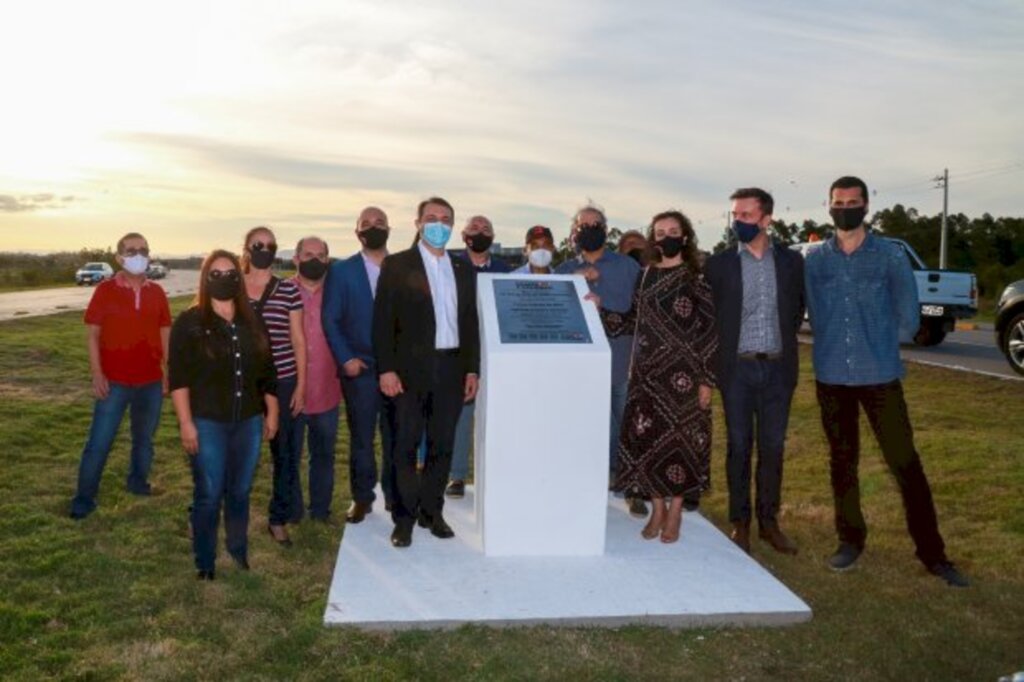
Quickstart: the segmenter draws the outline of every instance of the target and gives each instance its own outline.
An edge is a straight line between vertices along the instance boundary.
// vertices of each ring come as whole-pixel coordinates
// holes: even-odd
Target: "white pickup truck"
[[[914,272],[921,312],[921,324],[914,340],[917,345],[932,346],[942,343],[947,333],[953,331],[957,320],[971,318],[977,314],[977,283],[975,274],[946,270],[930,270],[909,244],[903,240],[881,237],[900,246],[907,257]],[[805,255],[811,250],[820,246],[821,242],[795,244],[791,247]]]

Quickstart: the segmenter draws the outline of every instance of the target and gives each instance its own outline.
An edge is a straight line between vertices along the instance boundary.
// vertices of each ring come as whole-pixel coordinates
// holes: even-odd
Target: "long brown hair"
[[[269,352],[269,345],[267,337],[262,321],[258,318],[249,302],[242,277],[240,259],[233,253],[223,249],[216,249],[205,258],[201,268],[199,286],[193,305],[200,313],[204,327],[214,327],[218,321],[218,317],[213,309],[212,300],[209,289],[209,274],[215,261],[219,259],[229,260],[238,273],[239,279],[239,288],[233,300],[235,307],[235,317],[254,332],[254,343],[259,353],[264,354]]]
[[[697,248],[695,232],[689,219],[681,212],[677,210],[668,210],[657,214],[651,219],[648,229],[648,243],[651,244],[652,262],[659,262],[662,258],[659,250],[654,247],[655,242],[653,230],[656,223],[664,219],[673,219],[680,225],[683,237],[685,241],[682,252],[682,259],[687,268],[695,275],[701,272],[701,268]]]
[[[267,232],[276,244],[276,236],[271,228],[264,226],[257,226],[248,230],[243,240],[241,256],[240,257],[241,268],[239,269],[240,274],[249,272],[251,267],[250,263],[251,259],[248,247],[250,241],[258,232]]]

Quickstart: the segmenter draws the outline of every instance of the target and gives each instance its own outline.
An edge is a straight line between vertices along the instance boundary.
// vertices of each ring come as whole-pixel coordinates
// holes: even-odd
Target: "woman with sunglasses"
[[[263,439],[275,436],[278,420],[274,365],[262,323],[251,308],[241,285],[240,263],[232,253],[217,249],[207,257],[201,269],[199,287],[194,305],[179,315],[172,326],[169,354],[169,385],[184,448],[191,457],[194,483],[194,495],[191,518],[197,579],[214,580],[218,518],[223,500],[227,552],[241,569],[248,570],[247,541],[250,493]]]
[[[252,229],[246,234],[241,262],[244,275],[244,290],[252,307],[261,318],[267,331],[277,377],[277,395],[281,406],[279,431],[270,444],[273,466],[273,484],[268,516],[268,531],[276,542],[286,547],[292,545],[286,524],[299,522],[304,514],[298,462],[301,446],[296,418],[304,409],[306,349],[303,327],[303,308],[301,294],[294,281],[280,279],[271,272],[278,251],[275,236],[269,228],[261,226]]]

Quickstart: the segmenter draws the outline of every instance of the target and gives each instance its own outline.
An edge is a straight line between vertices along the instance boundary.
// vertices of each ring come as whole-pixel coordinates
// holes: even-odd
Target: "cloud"
[[[59,209],[76,200],[74,195],[66,195],[59,197],[51,193],[36,193],[38,194],[16,196],[12,195],[0,195],[0,212],[12,213],[27,212],[45,209]]]

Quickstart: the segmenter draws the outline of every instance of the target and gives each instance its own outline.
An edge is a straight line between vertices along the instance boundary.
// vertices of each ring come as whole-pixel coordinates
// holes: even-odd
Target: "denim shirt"
[[[597,280],[588,282],[589,289],[600,297],[602,307],[609,311],[624,313],[630,310],[636,285],[641,269],[640,265],[632,258],[611,251],[606,248],[600,258],[592,264],[600,274]],[[612,363],[612,384],[621,384],[627,381],[634,336],[630,334],[609,339]],[[556,268],[555,274],[573,274],[578,270],[591,264],[579,256],[565,261]]]
[[[834,236],[806,255],[805,278],[809,317],[814,334],[813,359],[817,381],[827,384],[857,386],[884,384],[903,377],[905,372],[899,353],[899,342],[911,340],[919,326],[919,306],[915,279],[907,258],[896,244],[876,236],[869,231],[862,245],[850,255],[843,254]]]

